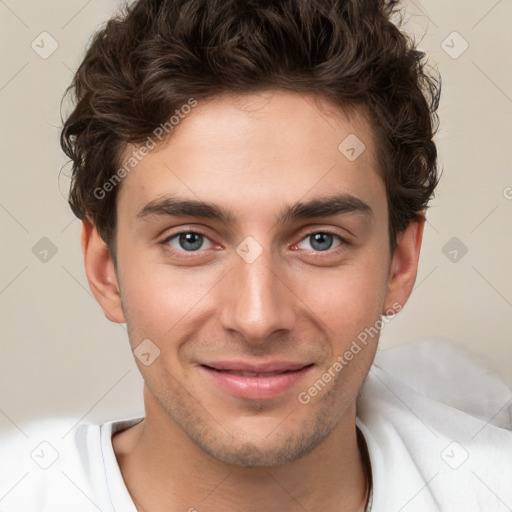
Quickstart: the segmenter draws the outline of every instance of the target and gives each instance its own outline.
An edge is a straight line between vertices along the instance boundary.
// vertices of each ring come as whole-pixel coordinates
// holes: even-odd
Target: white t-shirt
[[[512,390],[450,345],[432,341],[383,352],[378,356],[359,395],[357,425],[364,435],[370,456],[373,484],[370,512],[481,512],[504,512],[512,510]],[[141,417],[108,422],[103,424],[83,423],[62,439],[62,433],[70,423],[65,420],[48,419],[36,422],[40,443],[28,440],[22,432],[14,430],[0,440],[0,512],[137,512],[122,477],[112,446],[112,434],[142,421]],[[428,370],[438,364],[435,381]]]

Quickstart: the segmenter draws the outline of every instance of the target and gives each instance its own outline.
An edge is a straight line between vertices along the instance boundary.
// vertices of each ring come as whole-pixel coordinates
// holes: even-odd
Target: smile
[[[222,390],[236,397],[253,400],[269,399],[277,396],[296,386],[312,368],[313,364],[305,364],[275,363],[263,366],[237,363],[223,363],[202,364],[199,368],[212,383]]]

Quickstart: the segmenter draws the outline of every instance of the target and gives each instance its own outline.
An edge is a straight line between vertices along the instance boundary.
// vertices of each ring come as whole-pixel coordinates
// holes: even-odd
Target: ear
[[[82,219],[82,227],[81,242],[85,269],[89,285],[92,292],[102,308],[105,315],[111,322],[121,323],[125,322],[124,314],[122,310],[119,286],[113,262],[107,246],[99,234],[94,223],[87,219]]]
[[[398,312],[406,303],[412,291],[416,278],[425,221],[424,212],[421,212],[421,219],[411,221],[404,231],[399,234],[396,247],[394,251],[390,267],[390,271],[388,283],[388,289],[385,297],[383,314],[391,314],[390,311]]]

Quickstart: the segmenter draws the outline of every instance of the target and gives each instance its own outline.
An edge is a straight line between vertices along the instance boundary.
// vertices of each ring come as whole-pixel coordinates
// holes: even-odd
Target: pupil
[[[314,250],[320,250],[318,251],[329,249],[332,245],[333,240],[333,236],[327,233],[319,233],[312,235],[312,239],[311,244]]]
[[[179,240],[182,248],[188,251],[195,250],[200,248],[202,244],[202,235],[195,233],[188,233],[184,234],[181,234]]]

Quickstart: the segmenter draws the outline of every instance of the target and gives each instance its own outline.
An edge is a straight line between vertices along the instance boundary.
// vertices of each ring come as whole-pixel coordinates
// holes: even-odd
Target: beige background
[[[114,0],[47,1],[0,0],[1,63],[0,74],[1,158],[0,225],[2,236],[0,282],[1,333],[0,376],[0,429],[9,429],[35,418],[62,415],[68,417],[70,429],[81,420],[104,421],[142,413],[142,381],[129,350],[125,327],[109,323],[89,291],[82,264],[79,236],[80,226],[66,203],[68,179],[58,171],[67,162],[59,147],[59,102],[83,53],[88,38],[119,4]],[[407,25],[443,76],[441,129],[437,138],[444,174],[436,198],[430,210],[416,287],[405,310],[382,331],[381,347],[387,347],[420,337],[444,337],[464,344],[512,385],[512,160],[510,141],[512,128],[512,1],[427,0],[407,2]],[[57,252],[43,263],[33,252],[41,251],[42,237],[50,239]],[[44,60],[30,45],[40,44],[39,52],[51,50],[51,39],[39,35],[46,30],[58,44],[57,50]],[[445,246],[454,236],[468,249],[466,255],[451,253],[457,247]]]

